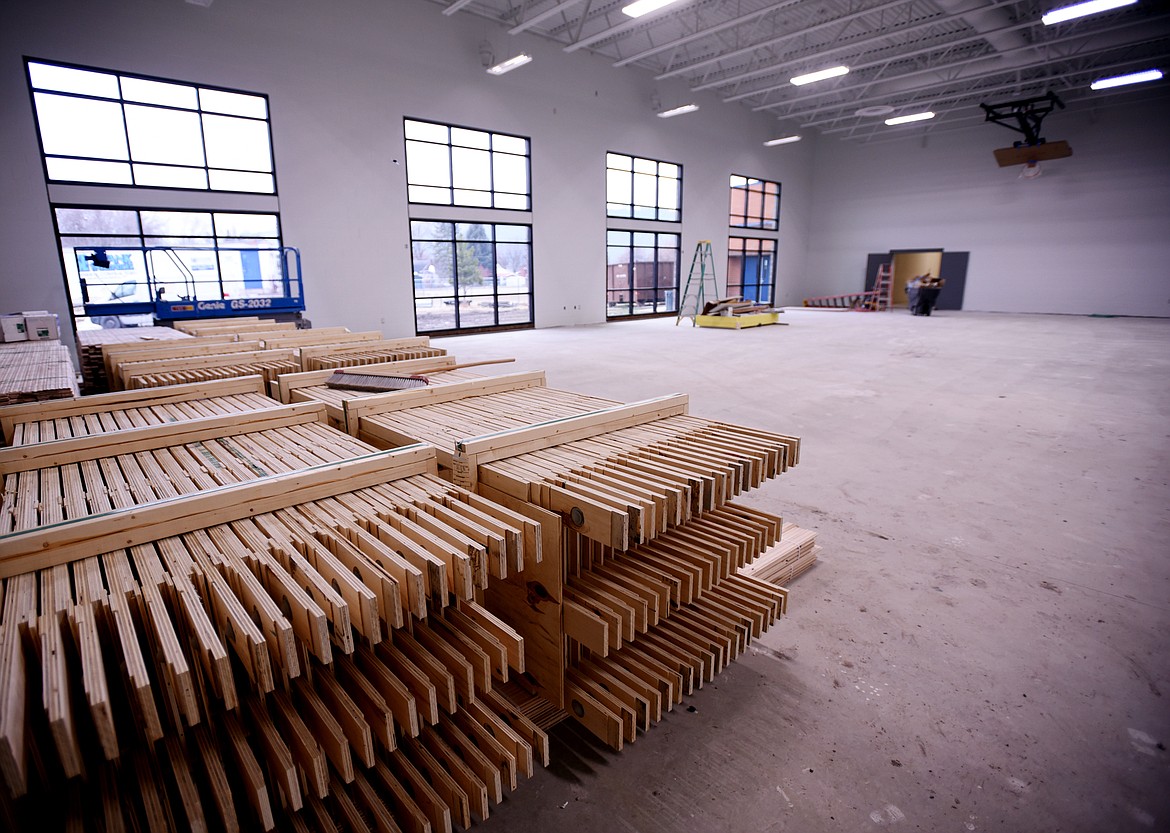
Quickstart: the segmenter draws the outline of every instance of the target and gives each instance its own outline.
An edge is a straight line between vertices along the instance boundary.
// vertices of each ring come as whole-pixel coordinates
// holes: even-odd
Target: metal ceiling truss
[[[725,104],[773,114],[789,128],[810,129],[848,139],[871,141],[884,131],[920,132],[968,124],[984,117],[977,103],[988,96],[1033,96],[1054,90],[1072,107],[1101,100],[1106,93],[1088,91],[1088,84],[1097,78],[1170,64],[1170,16],[1160,0],[1140,0],[1134,5],[1049,27],[1040,22],[1042,14],[1073,0],[684,0],[636,19],[621,12],[633,0],[432,0],[445,15],[472,14],[492,20],[510,34],[530,33],[557,42],[567,54],[583,50],[609,58],[615,68],[636,68],[651,73],[657,82],[683,83],[693,92],[714,92]],[[934,110],[936,118],[900,128],[885,128],[878,118],[856,115],[859,108],[891,106],[897,114]],[[802,87],[792,86],[790,77],[839,64],[849,67],[848,75]],[[1139,88],[1117,88],[1111,95],[1162,97],[1169,79]]]

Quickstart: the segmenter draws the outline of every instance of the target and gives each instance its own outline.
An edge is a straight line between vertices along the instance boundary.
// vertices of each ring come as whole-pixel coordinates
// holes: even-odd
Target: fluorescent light
[[[935,117],[934,113],[929,111],[920,113],[905,115],[892,118],[886,119],[884,123],[889,126],[893,126],[913,122],[931,119]]]
[[[844,66],[838,66],[794,77],[790,79],[790,83],[798,86],[835,77],[842,76],[848,73],[849,69]]]
[[[770,147],[784,144],[797,142],[801,140],[801,135],[790,135],[788,136],[782,137],[770,140],[763,143],[765,147]]]
[[[533,60],[531,56],[525,53],[521,53],[511,58],[496,64],[490,67],[486,70],[489,74],[497,75],[501,75],[526,64]]]
[[[622,12],[628,16],[633,18],[637,18],[678,1],[676,0],[635,0],[637,1],[622,8]]]
[[[1092,82],[1091,89],[1098,90],[1161,79],[1164,75],[1161,70],[1153,69],[1114,77],[1099,79]]]
[[[660,112],[656,115],[661,118],[667,118],[696,111],[700,108],[698,105],[693,103],[689,103],[677,107]]]
[[[1088,1],[1056,9],[1044,14],[1041,21],[1046,25],[1051,25],[1084,16],[1098,13],[1135,3],[1137,0],[1090,0]]]

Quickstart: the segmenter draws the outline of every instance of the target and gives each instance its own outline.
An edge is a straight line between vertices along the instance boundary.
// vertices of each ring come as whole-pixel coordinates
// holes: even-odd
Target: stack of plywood
[[[0,405],[49,400],[77,396],[78,388],[75,369],[68,349],[58,341],[32,341],[0,344]]]
[[[167,327],[147,327],[83,330],[77,331],[77,339],[82,379],[81,392],[86,395],[106,392],[111,389],[107,375],[107,370],[103,355],[104,347],[116,345],[149,344],[154,342],[179,340],[192,338],[189,334]]]
[[[792,523],[784,523],[781,541],[764,553],[753,563],[740,569],[742,574],[778,585],[787,585],[814,565],[822,549],[816,542],[816,532],[801,528]]]
[[[547,737],[494,690],[525,667],[523,639],[475,600],[491,579],[514,574],[541,559],[539,525],[435,477],[434,452],[424,447],[381,453],[323,424],[321,404],[272,407],[45,441],[0,452],[0,579],[0,797],[0,813],[11,828],[333,829],[446,830],[480,819],[548,755]],[[135,398],[137,409],[173,406],[174,395],[161,388],[154,403]],[[96,413],[118,413],[107,399]]]

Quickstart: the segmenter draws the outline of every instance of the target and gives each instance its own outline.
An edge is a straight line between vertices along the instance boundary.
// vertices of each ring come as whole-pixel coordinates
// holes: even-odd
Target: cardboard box
[[[28,338],[26,328],[25,319],[24,315],[17,314],[13,315],[4,315],[0,316],[0,341],[7,342],[26,341]]]
[[[30,315],[24,315],[25,329],[28,340],[59,340],[59,331],[57,315],[49,313]]]

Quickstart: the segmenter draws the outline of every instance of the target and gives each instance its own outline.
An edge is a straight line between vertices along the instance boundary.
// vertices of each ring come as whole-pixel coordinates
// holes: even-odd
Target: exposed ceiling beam
[[[684,45],[728,29],[738,26],[775,11],[798,4],[801,0],[783,0],[770,6],[748,13],[716,25],[702,29],[691,34],[643,51],[614,63],[614,67],[621,67],[669,49]],[[898,3],[905,0],[897,0]]]
[[[958,83],[967,83],[984,78],[989,78],[1002,74],[1049,66],[1051,62],[1045,58],[1032,63],[1013,66],[1003,66],[984,72],[946,79],[939,82],[882,93],[864,98],[866,102],[878,101],[904,95],[912,96]],[[752,108],[753,112],[771,109],[823,97],[819,95],[808,95],[787,101]],[[779,117],[786,119],[797,119],[823,111],[825,107],[814,107],[802,112],[789,112]],[[1099,49],[1079,53],[1074,57],[1081,59],[1109,52],[1117,49],[1118,45],[1112,44]],[[938,73],[949,67],[922,70],[893,77],[889,80],[902,80],[909,77],[930,73]],[[857,100],[831,103],[828,107],[854,107],[862,104],[862,98]],[[954,67],[960,63],[972,63],[967,61],[949,65]]]
[[[750,54],[755,51],[782,43],[787,40],[827,27],[898,7],[906,5],[906,0],[890,0],[890,2],[862,11],[853,13],[809,27],[770,38],[763,41],[674,69],[656,76],[655,80],[662,80],[688,72],[694,69],[713,64],[732,58]]]
[[[453,15],[472,2],[472,0],[453,0],[455,1],[442,10],[442,14],[448,16]]]
[[[850,72],[854,73],[875,67],[886,66],[895,61],[903,61],[934,52],[950,49],[963,44],[986,40],[984,34],[973,34],[966,37],[927,46],[908,52],[889,56],[863,64],[850,65]],[[792,85],[786,80],[776,84],[722,98],[725,103],[729,103],[789,87]],[[1038,25],[1030,21],[996,31],[1006,32],[1026,29]],[[774,66],[777,72],[801,61],[790,61]],[[980,57],[981,59],[1004,53],[989,53]],[[696,91],[702,88],[694,87],[691,91]],[[822,54],[831,55],[833,50]],[[951,61],[948,66],[956,65]]]
[[[930,67],[903,73],[884,79],[885,83],[901,80],[921,75],[946,72],[959,67],[1004,57],[1016,53],[1037,51],[1041,47],[1045,48],[1072,42],[1084,43],[1102,35],[1134,26],[1149,26],[1149,20],[1125,22],[1088,33],[1083,32],[1002,52],[992,53],[947,63],[937,67]],[[751,108],[755,112],[781,107],[789,104],[820,98],[833,93],[845,93],[863,88],[868,84],[864,82],[855,85],[830,89]],[[1053,61],[1049,58],[1043,58],[1037,61],[999,67],[989,74],[1047,66]],[[1097,50],[1077,53],[1077,57],[1092,54],[1102,54],[1125,45],[1115,43]],[[893,56],[889,59],[859,67],[864,68],[881,65],[886,65],[895,60],[902,60],[901,56]],[[768,91],[789,87],[790,83],[772,86]],[[964,80],[986,76],[981,74],[951,80]],[[911,89],[925,90],[937,85],[928,85]],[[906,91],[896,91],[885,95],[895,95]]]
[[[838,45],[829,45],[816,54],[819,59],[840,51],[850,50],[897,37],[902,37],[948,22],[949,18],[934,18],[907,27],[878,32],[858,40]],[[728,76],[691,87],[695,92],[727,85],[736,81],[767,74],[778,71],[780,67],[790,66],[807,61],[808,57],[802,57],[732,76]],[[987,39],[983,34],[976,34],[960,41],[952,40],[944,44],[947,46],[969,40]],[[985,8],[989,10],[1007,5],[1014,5],[1017,0],[1000,0],[1000,2]],[[832,21],[802,30],[801,35],[831,25]],[[1022,29],[1040,25],[1038,21],[1019,24],[1011,29]],[[731,101],[750,96],[762,91],[759,90],[723,100]],[[856,19],[862,13],[855,13],[835,22]],[[900,5],[902,0],[897,1],[886,6]],[[850,66],[851,71],[862,68],[858,66]],[[875,65],[883,62],[877,60],[869,65]],[[942,45],[926,49],[940,49]]]
[[[534,26],[572,6],[578,4],[582,0],[563,0],[563,1],[546,10],[526,19],[512,28],[508,30],[509,34],[516,35]]]

